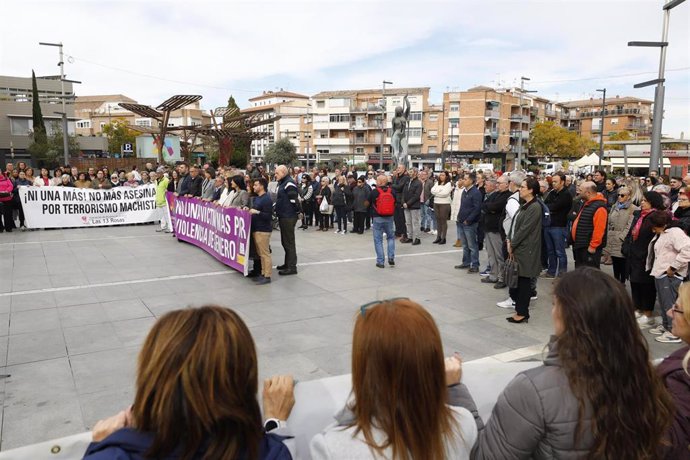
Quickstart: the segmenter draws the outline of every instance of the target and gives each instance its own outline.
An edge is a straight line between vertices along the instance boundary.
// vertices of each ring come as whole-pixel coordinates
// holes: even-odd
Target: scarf
[[[617,202],[616,205],[616,209],[621,210],[630,208],[629,207],[631,202],[629,201],[628,201],[621,203],[622,202]]]
[[[632,230],[632,235],[633,241],[636,241],[639,235],[640,230],[644,220],[645,219],[647,215],[648,215],[655,210],[652,209],[648,209],[650,210],[642,210],[640,214],[640,216]]]

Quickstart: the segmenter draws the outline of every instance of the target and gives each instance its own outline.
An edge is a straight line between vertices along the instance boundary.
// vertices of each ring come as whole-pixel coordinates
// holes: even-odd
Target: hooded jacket
[[[690,377],[682,367],[682,361],[685,355],[690,351],[690,347],[686,346],[677,350],[666,358],[657,366],[656,370],[673,399],[675,410],[673,421],[668,433],[668,437],[671,445],[664,448],[663,458],[670,460],[685,459],[690,458]]]

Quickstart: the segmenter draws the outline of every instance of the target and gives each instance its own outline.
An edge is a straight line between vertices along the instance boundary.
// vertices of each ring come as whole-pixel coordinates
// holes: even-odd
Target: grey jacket
[[[518,276],[533,278],[539,276],[541,269],[541,249],[542,227],[542,208],[535,198],[528,204],[523,204],[518,211],[513,220],[511,231],[509,232],[508,239],[511,243],[513,253],[518,264]]]
[[[519,373],[508,385],[500,396],[484,429],[479,431],[479,438],[472,452],[472,459],[577,459],[585,457],[593,443],[591,428],[592,409],[589,401],[585,403],[580,442],[575,446],[574,434],[578,420],[578,402],[572,392],[568,381],[557,356],[555,337],[551,337],[549,352],[542,366]]]
[[[336,422],[312,439],[310,446],[312,460],[352,460],[391,459],[391,449],[384,450],[383,457],[375,456],[365,440],[364,435],[360,432],[355,435],[356,427],[348,427],[354,420],[354,415],[346,407],[335,416]],[[446,442],[446,459],[459,460],[469,459],[470,450],[476,441],[478,429],[482,428],[483,424],[476,410],[476,407],[464,383],[449,387],[449,402],[460,432]],[[376,443],[380,445],[385,439],[385,435],[380,430],[373,430],[373,436]]]
[[[626,237],[632,223],[634,211],[640,209],[629,201],[628,207],[624,209],[619,209],[615,203],[609,212],[608,221],[608,228],[606,249],[611,256],[623,258],[621,251],[622,243]]]

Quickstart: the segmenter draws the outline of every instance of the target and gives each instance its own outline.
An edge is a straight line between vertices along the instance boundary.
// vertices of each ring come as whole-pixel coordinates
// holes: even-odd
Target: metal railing
[[[498,153],[498,145],[494,144],[489,144],[491,145],[485,145],[484,148],[484,152],[487,153]]]
[[[498,130],[488,129],[487,127],[484,132],[485,136],[498,137]]]
[[[485,117],[492,118],[496,118],[496,119],[500,118],[500,111],[498,110],[486,110],[485,113]]]
[[[618,115],[637,115],[641,114],[641,109],[607,109],[603,111],[605,116]],[[583,118],[596,117],[601,117],[602,111],[598,110],[599,111],[594,111],[582,112],[580,116]]]

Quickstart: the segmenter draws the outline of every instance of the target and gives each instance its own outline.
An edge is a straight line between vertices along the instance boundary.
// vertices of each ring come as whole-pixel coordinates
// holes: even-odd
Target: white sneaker
[[[530,297],[530,299],[531,301],[538,300],[538,295],[535,293],[534,295]]]
[[[515,304],[513,300],[510,298],[507,299],[501,302],[498,302],[496,305],[501,308],[511,309],[514,308]]]
[[[638,324],[641,328],[645,328],[654,326],[656,325],[656,321],[654,317],[647,317],[646,315],[642,315],[641,317],[637,319]]]
[[[340,230],[336,230],[335,229],[334,234],[339,234],[342,232]]]
[[[655,338],[656,341],[662,343],[681,343],[681,339],[678,337],[667,331],[668,332],[665,332],[661,335]]]
[[[657,326],[653,328],[652,328],[648,331],[650,334],[657,335],[662,335],[667,332],[667,331],[663,325],[661,324]]]
[[[644,315],[639,311],[637,309],[635,312],[635,318],[638,319],[642,316]]]
[[[430,234],[435,235],[437,235],[438,231],[437,233],[437,230],[432,230],[431,229]]]

